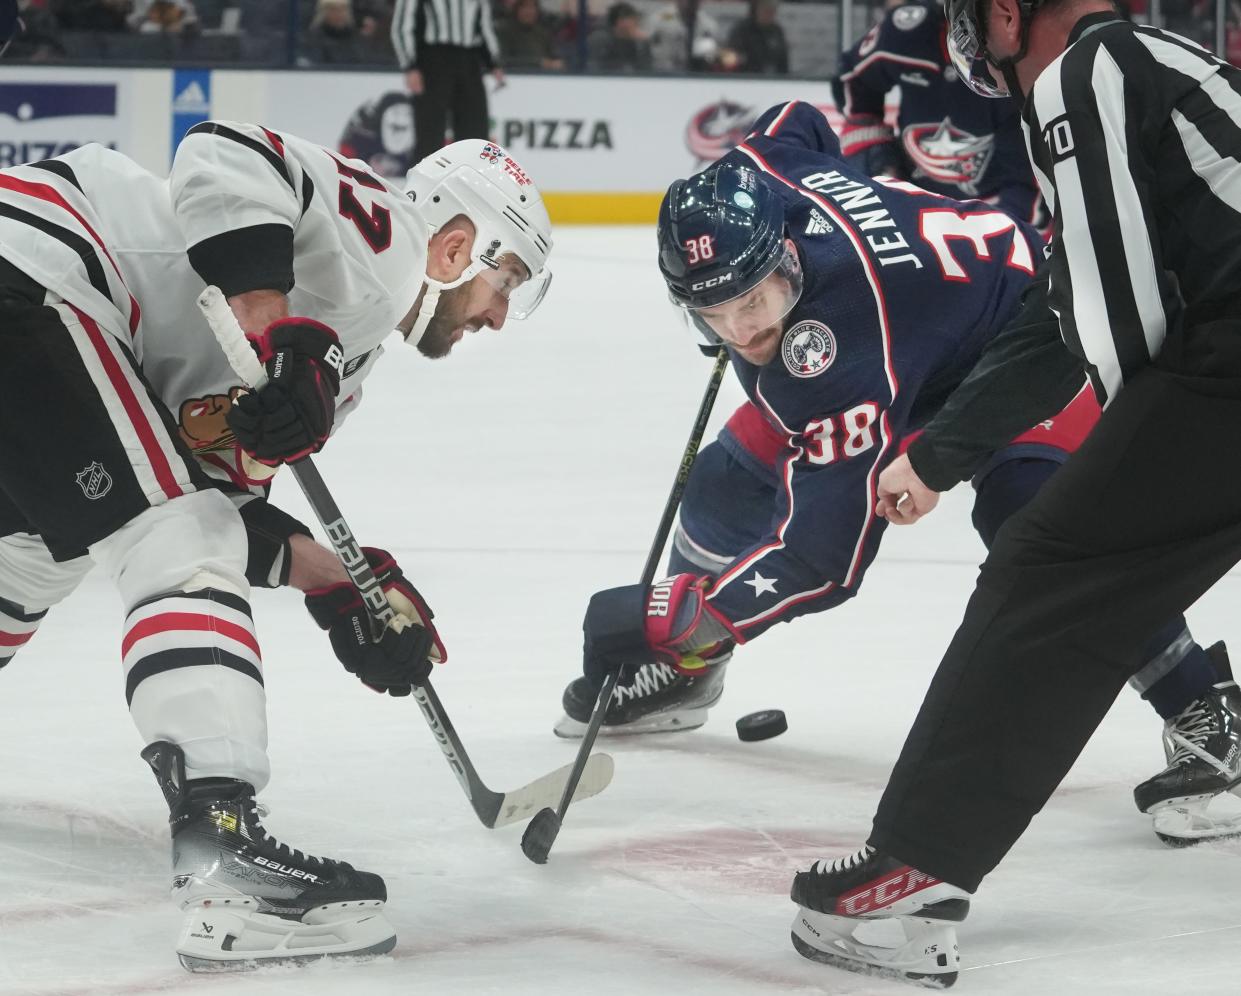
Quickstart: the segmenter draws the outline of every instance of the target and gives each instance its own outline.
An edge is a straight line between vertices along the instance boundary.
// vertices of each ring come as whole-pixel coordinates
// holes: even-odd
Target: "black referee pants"
[[[428,45],[421,50],[418,64],[424,80],[424,92],[413,98],[415,135],[414,164],[433,154],[445,145],[447,125],[451,121],[454,141],[489,138],[489,117],[486,91],[483,78],[485,68],[481,52],[477,49],[450,45]]]
[[[1025,508],[1008,520],[988,554],[966,614],[936,673],[877,810],[869,843],[923,871],[972,891],[1001,860],[1060,783],[1141,659],[1141,648],[1162,622],[1185,610],[1241,558],[1241,321],[1227,320],[1197,326],[1183,351],[1140,373],[1120,392],[1088,439]]]

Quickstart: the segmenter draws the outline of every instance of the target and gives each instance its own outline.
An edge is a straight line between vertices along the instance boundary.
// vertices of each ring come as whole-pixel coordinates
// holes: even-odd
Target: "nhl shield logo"
[[[794,377],[809,378],[817,376],[827,370],[836,358],[837,348],[833,333],[822,323],[815,321],[803,321],[791,328],[784,336],[781,353],[786,368]]]
[[[101,463],[94,461],[81,471],[76,474],[75,479],[87,499],[96,500],[105,496],[110,490],[113,482],[110,476]]]

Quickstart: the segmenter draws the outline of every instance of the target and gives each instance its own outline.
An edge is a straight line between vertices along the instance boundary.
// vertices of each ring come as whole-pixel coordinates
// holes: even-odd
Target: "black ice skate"
[[[632,681],[617,686],[600,729],[600,736],[610,736],[691,730],[700,727],[706,722],[708,711],[721,698],[727,664],[731,657],[731,647],[706,661],[707,666],[691,677],[668,664],[655,663],[642,666]],[[555,735],[578,740],[584,735],[599,692],[582,676],[567,685],[562,701],[565,714],[554,726]]]
[[[969,909],[969,893],[866,846],[854,854],[827,864],[818,861],[809,871],[796,873],[790,896],[800,907],[792,928],[792,944],[803,957],[855,972],[898,979],[933,988],[947,988],[956,982],[960,963],[954,924],[964,919]]]
[[[1152,815],[1156,834],[1171,847],[1241,836],[1241,816],[1208,811],[1211,801],[1223,793],[1235,790],[1241,783],[1241,691],[1233,678],[1227,653],[1222,641],[1207,649],[1220,680],[1211,690],[1165,724],[1164,745],[1169,767],[1136,787],[1134,797],[1139,810]]]
[[[156,742],[144,749],[141,756],[152,766],[169,806],[173,849],[172,898],[187,915],[176,947],[183,967],[194,972],[240,971],[276,963],[305,962],[333,956],[365,956],[386,953],[395,946],[395,932],[383,915],[387,889],[380,877],[335,860],[310,856],[277,841],[261,825],[252,785],[233,778],[185,779],[184,754],[174,743]]]

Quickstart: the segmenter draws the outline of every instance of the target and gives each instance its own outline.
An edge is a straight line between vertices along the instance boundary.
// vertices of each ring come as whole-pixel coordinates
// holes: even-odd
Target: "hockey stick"
[[[429,680],[412,688],[412,695],[479,819],[489,829],[519,821],[558,799],[570,777],[577,774],[574,766],[567,765],[516,790],[503,793],[492,791],[483,783]],[[395,615],[364,554],[310,457],[288,465],[368,611],[373,638],[377,641]],[[251,387],[261,387],[267,380],[266,370],[253,351],[224,296],[218,288],[210,285],[198,298],[199,307],[234,371]],[[603,791],[611,781],[614,765],[609,754],[592,755],[575,798],[586,799]]]
[[[532,862],[545,864],[571,802],[576,798],[574,790],[587,765],[587,761],[620,676],[620,669],[608,675],[600,691],[571,772],[557,809],[545,808],[538,812],[524,831],[521,844],[523,852]],[[642,573],[640,584],[649,586],[653,581],[665,546],[730,358],[725,348],[721,347],[718,352],[697,414]]]

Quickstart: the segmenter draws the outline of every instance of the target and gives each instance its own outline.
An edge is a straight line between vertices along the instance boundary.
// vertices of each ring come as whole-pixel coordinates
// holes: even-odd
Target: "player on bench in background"
[[[850,165],[869,176],[884,175],[911,181],[926,190],[963,200],[977,198],[1039,228],[1044,222],[1045,209],[1027,157],[1016,104],[981,98],[961,81],[946,52],[946,20],[938,0],[897,5],[840,58],[840,70],[832,82],[833,100],[845,119],[839,133],[843,156]],[[886,98],[897,87],[900,93],[894,130],[885,120]]]

